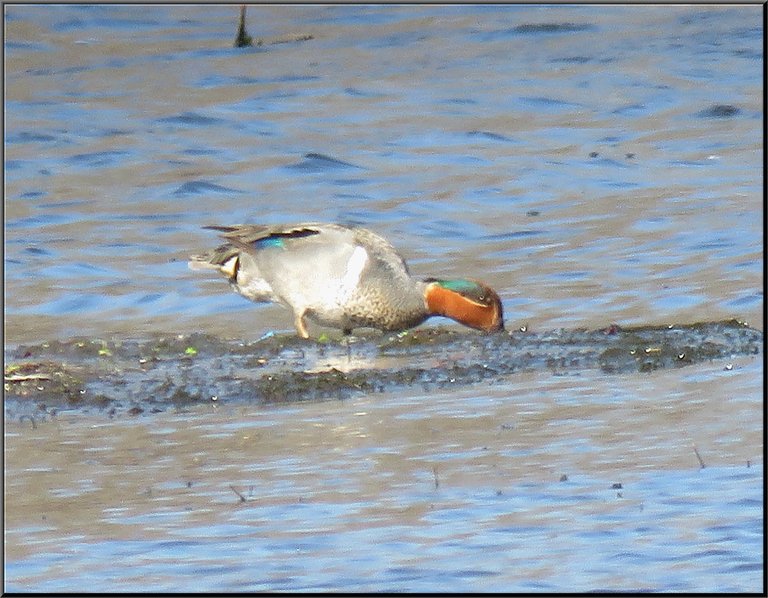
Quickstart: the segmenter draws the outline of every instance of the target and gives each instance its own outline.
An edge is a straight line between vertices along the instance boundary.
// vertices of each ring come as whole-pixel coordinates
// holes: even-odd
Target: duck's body
[[[367,229],[340,225],[311,223],[286,226],[264,226],[252,225],[207,227],[222,232],[226,243],[206,254],[191,257],[190,268],[216,269],[226,276],[236,291],[254,302],[279,302],[293,310],[295,327],[300,336],[308,338],[305,317],[325,326],[342,329],[347,335],[355,328],[368,327],[386,331],[402,330],[416,326],[432,315],[448,316],[470,327],[488,331],[503,330],[502,306],[496,292],[481,283],[461,280],[448,281],[433,279],[417,280],[410,276],[406,263],[389,242]]]

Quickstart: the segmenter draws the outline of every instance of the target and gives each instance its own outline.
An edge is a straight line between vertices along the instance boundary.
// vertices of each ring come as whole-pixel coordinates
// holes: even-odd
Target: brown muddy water
[[[418,6],[250,6],[247,29],[262,45],[233,49],[238,8],[225,6],[5,6],[4,584],[5,591],[588,591],[759,592],[764,590],[762,7]],[[289,312],[275,306],[255,306],[230,292],[225,282],[188,271],[185,258],[218,242],[204,224],[337,221],[368,226],[393,241],[418,276],[469,276],[489,282],[502,297],[510,335],[485,337],[436,319],[402,337],[361,332],[347,348],[333,332],[311,329],[315,341],[293,339]]]

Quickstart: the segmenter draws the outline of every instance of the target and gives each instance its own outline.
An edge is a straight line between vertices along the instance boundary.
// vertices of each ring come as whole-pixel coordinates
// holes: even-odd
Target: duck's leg
[[[350,337],[352,332],[352,328],[344,328],[343,331],[346,347],[347,358],[348,364],[351,363],[351,358]]]
[[[304,319],[305,315],[305,310],[300,312],[295,312],[294,317],[294,324],[297,331],[300,337],[307,339],[309,336]]]

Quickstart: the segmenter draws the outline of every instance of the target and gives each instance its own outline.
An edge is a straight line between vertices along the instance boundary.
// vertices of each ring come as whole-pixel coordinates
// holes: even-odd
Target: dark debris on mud
[[[5,352],[4,384],[6,417],[44,417],[60,410],[100,410],[112,415],[151,413],[200,403],[240,401],[274,403],[343,398],[359,393],[370,393],[414,386],[420,390],[498,381],[517,372],[543,370],[558,372],[598,369],[609,375],[643,372],[759,353],[763,350],[763,333],[735,320],[679,326],[622,328],[616,325],[596,330],[556,330],[538,333],[518,331],[491,335],[427,327],[392,335],[372,335],[323,342],[276,334],[251,343],[230,341],[203,334],[158,336],[147,340],[74,339],[19,346]]]

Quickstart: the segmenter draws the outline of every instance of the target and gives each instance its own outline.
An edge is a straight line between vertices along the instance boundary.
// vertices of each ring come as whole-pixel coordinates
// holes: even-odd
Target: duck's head
[[[504,330],[502,302],[496,292],[488,286],[480,282],[471,280],[447,280],[432,278],[428,278],[423,281],[427,284],[424,293],[425,301],[429,314],[449,317],[466,326],[487,332],[492,332]]]

